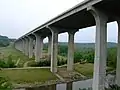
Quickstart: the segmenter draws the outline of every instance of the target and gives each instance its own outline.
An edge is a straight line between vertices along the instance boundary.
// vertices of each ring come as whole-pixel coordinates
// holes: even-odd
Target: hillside
[[[9,45],[11,43],[9,42],[14,42],[15,39],[11,39],[6,36],[1,36],[0,34],[0,47],[5,47]]]
[[[86,48],[94,48],[95,47],[95,43],[75,43],[75,48],[79,49],[83,48],[81,49]],[[112,42],[108,42],[107,45],[108,48],[116,47],[117,45],[117,44]],[[59,45],[68,45],[68,43],[66,42],[59,42]]]

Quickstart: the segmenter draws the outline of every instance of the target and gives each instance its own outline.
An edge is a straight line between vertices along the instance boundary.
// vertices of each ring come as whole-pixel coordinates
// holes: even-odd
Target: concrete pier
[[[40,40],[40,48],[39,48],[41,53],[40,56],[41,59],[43,55],[43,39],[45,38],[41,37]]]
[[[74,37],[75,31],[73,30],[74,31],[69,31],[68,34],[69,38],[68,45],[68,56],[67,65],[67,69],[68,71],[72,71],[73,70],[74,58]]]
[[[29,40],[26,36],[25,41],[25,55],[28,56],[29,54],[29,46],[28,48],[29,44]]]
[[[32,37],[28,36],[29,40],[29,58],[32,58],[33,56],[33,41],[34,39]]]
[[[95,51],[95,56],[94,65],[94,69],[93,84],[93,90],[105,90],[105,82],[106,72],[106,68],[107,52],[107,16],[105,14],[98,10],[93,7],[89,7],[88,10],[89,11],[91,12],[95,19],[96,23],[96,36]]]
[[[42,39],[41,35],[37,34],[34,34],[36,38],[35,44],[36,42],[35,47],[35,61],[38,62],[40,61],[40,59],[42,56],[43,43],[43,39]]]
[[[117,51],[117,62],[116,75],[116,83],[119,87],[120,85],[120,19],[118,22],[117,20],[118,26],[118,38]]]
[[[49,35],[48,38],[48,59],[52,58],[51,57],[51,49],[52,39],[52,35]]]
[[[57,28],[53,27],[48,27],[46,28],[50,28],[49,29],[52,33],[52,37],[51,50],[51,72],[55,72],[53,73],[57,72],[57,62],[58,48],[58,32]]]
[[[22,42],[22,51],[25,55],[25,40],[24,39],[20,39],[22,40],[21,44]]]

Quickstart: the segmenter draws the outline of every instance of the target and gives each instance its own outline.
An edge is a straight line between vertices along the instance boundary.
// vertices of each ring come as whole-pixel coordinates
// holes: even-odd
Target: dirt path
[[[28,67],[28,63],[32,61],[28,61],[24,63],[23,67]]]
[[[63,80],[68,81],[78,80],[82,80],[86,78],[87,77],[75,71],[69,72],[71,71],[67,71],[67,69],[63,67],[59,67],[58,70],[57,74],[62,77]]]
[[[19,63],[21,59],[19,58],[16,63],[15,65],[18,66]]]

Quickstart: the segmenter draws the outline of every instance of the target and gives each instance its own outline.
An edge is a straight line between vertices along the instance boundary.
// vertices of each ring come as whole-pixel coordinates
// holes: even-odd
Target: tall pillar
[[[73,70],[74,58],[74,37],[75,31],[69,31],[68,34],[69,38],[68,45],[68,55],[67,68],[68,71],[72,71]]]
[[[53,27],[46,27],[49,28],[52,33],[52,37],[51,50],[51,72],[55,73],[56,71],[57,73],[57,62],[58,48],[58,32],[57,28]]]
[[[28,56],[29,54],[29,46],[28,48],[29,44],[29,41],[27,37],[23,38],[25,39],[25,55]]]
[[[38,62],[39,62],[41,57],[42,57],[42,51],[41,51],[43,47],[42,45],[43,43],[42,39],[43,40],[41,36],[38,34],[34,34],[36,38],[35,51],[35,61]]]
[[[106,68],[107,52],[107,16],[103,15],[105,14],[93,7],[89,7],[88,10],[89,11],[91,12],[95,19],[96,25],[96,36],[95,51],[95,56],[94,65],[94,69],[93,84],[93,90],[105,90],[105,82],[106,72]]]
[[[19,44],[20,48],[21,53],[22,51],[22,40],[20,38]]]
[[[52,35],[51,35],[49,36],[48,37],[48,41],[49,39],[48,44],[48,59],[52,58],[51,57],[51,49],[52,39]]]
[[[20,39],[19,38],[18,43],[17,47],[18,45],[18,50],[21,51],[22,51],[22,40]]]
[[[118,22],[117,20],[118,26],[118,38],[117,51],[117,61],[116,74],[116,83],[119,87],[120,85],[120,19]]]
[[[40,58],[42,58],[43,54],[43,39],[45,38],[41,37],[40,40],[40,49],[41,55],[40,53]]]
[[[25,40],[24,39],[20,39],[22,40],[22,52],[25,53]]]
[[[29,36],[28,39],[29,37],[29,58],[32,58],[33,56],[33,38]]]

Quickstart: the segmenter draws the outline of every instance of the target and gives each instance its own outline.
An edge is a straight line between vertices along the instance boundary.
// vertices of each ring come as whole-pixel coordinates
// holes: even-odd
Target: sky
[[[10,38],[16,38],[16,39],[27,33],[37,27],[58,15],[67,10],[71,8],[77,4],[85,0],[0,0],[0,35],[8,36]],[[90,43],[95,42],[95,25],[94,27],[84,28],[86,29],[80,29],[77,33],[76,31],[75,38],[75,42],[86,43]],[[117,42],[117,35],[118,29],[116,21],[108,24],[107,33],[108,34],[107,39],[108,42]],[[64,34],[59,34],[59,36],[58,41],[63,42],[69,41],[68,40],[68,34],[66,33],[62,33]],[[44,38],[44,42],[47,42],[47,37],[45,40]]]

